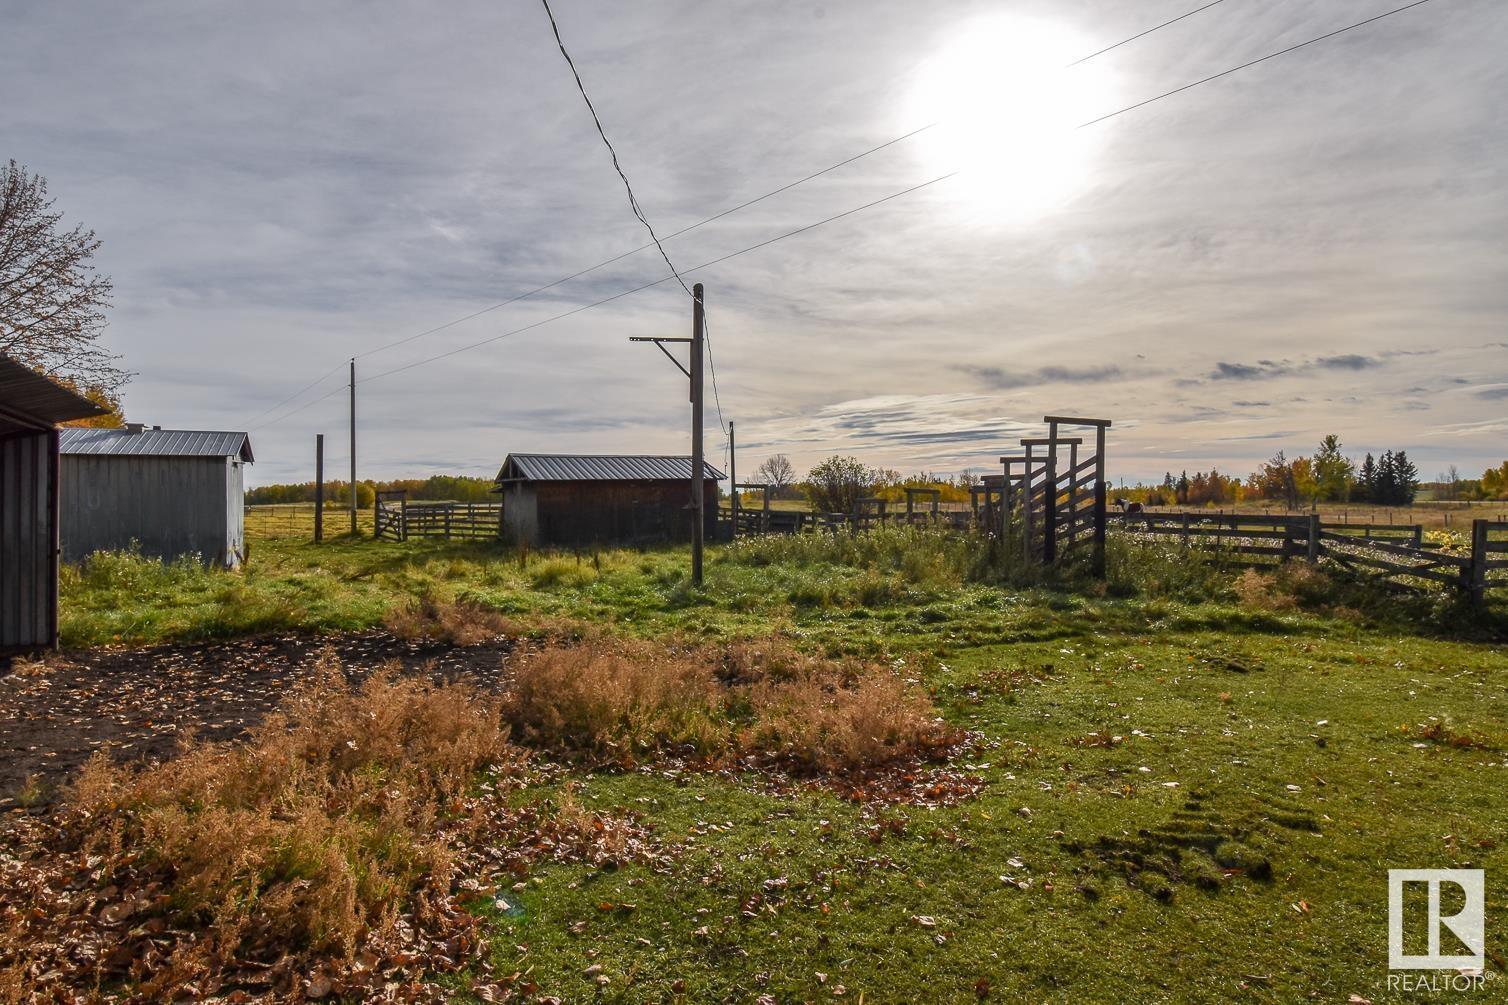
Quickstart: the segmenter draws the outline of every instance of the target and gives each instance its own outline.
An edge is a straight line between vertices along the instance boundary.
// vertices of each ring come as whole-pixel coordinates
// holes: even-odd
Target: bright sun
[[[1082,39],[1045,23],[1017,18],[991,18],[973,22],[920,68],[908,108],[908,121],[939,123],[917,139],[929,168],[937,173],[961,171],[948,187],[960,193],[971,216],[1016,221],[1030,220],[1066,203],[1088,183],[1094,149],[1093,130],[1075,128],[1106,110],[1110,87],[1104,74],[1091,63],[1068,66],[1089,51]]]

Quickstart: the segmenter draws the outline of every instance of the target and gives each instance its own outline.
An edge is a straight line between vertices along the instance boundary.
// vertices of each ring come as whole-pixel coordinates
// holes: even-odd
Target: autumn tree
[[[1311,462],[1311,466],[1315,485],[1315,499],[1327,501],[1347,501],[1355,481],[1356,468],[1354,464],[1342,454],[1340,439],[1336,434],[1330,434],[1323,439]]]
[[[859,500],[870,495],[876,480],[875,472],[854,458],[836,455],[821,462],[810,471],[803,487],[813,509],[820,512],[848,514],[854,511]]]
[[[754,472],[754,479],[770,486],[772,494],[777,497],[789,490],[796,480],[796,472],[794,466],[784,454],[775,454],[765,460]]]
[[[1508,498],[1508,461],[1504,461],[1500,466],[1487,469],[1483,474],[1479,482],[1479,494],[1486,499],[1501,499]]]
[[[0,170],[0,351],[25,365],[60,380],[86,394],[95,394],[112,403],[129,376],[100,342],[112,289],[111,279],[96,272],[91,259],[100,246],[93,231],[78,225],[66,230],[42,179],[13,160]]]

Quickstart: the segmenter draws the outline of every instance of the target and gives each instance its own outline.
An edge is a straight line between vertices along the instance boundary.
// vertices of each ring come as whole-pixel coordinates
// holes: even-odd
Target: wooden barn
[[[686,456],[512,454],[506,458],[495,482],[503,497],[503,533],[504,539],[533,546],[629,545],[689,541],[694,527],[691,488],[692,460]],[[704,465],[704,525],[709,539],[715,532],[719,480],[725,476],[710,465]]]
[[[0,354],[0,652],[21,652],[56,647],[57,635],[59,529],[59,437],[56,423],[102,415],[106,410]]]
[[[169,430],[133,424],[121,429],[66,429],[62,431],[61,523],[63,558],[73,563],[97,551],[124,549],[135,544],[143,554],[167,560],[195,554],[206,565],[234,568],[244,557],[244,465],[254,461],[247,433]]]

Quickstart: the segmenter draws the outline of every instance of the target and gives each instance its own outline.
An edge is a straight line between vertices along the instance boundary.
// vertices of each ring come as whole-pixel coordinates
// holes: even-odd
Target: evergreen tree
[[[1394,455],[1392,451],[1388,449],[1379,459],[1373,491],[1372,503],[1382,505],[1396,505],[1397,485],[1395,479],[1396,473]]]
[[[1357,489],[1355,495],[1359,501],[1375,502],[1376,494],[1378,469],[1372,454],[1368,452],[1365,457],[1360,469]]]
[[[1397,505],[1412,505],[1419,486],[1418,469],[1407,457],[1405,451],[1399,450],[1393,457],[1392,477],[1393,497],[1390,501]]]

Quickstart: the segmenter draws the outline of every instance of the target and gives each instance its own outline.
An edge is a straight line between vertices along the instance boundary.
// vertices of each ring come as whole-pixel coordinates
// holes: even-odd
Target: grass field
[[[1174,549],[1115,549],[1110,584],[998,582],[975,562],[965,538],[889,530],[868,537],[750,542],[711,550],[705,587],[688,585],[684,550],[536,557],[524,564],[501,547],[418,542],[257,540],[244,574],[228,575],[110,555],[64,577],[63,626],[68,646],[224,637],[269,630],[346,631],[379,625],[419,599],[496,612],[517,632],[586,623],[610,636],[723,642],[777,638],[804,651],[879,660],[918,683],[947,722],[971,737],[946,768],[981,785],[971,799],[853,800],[820,781],[786,781],[738,762],[703,770],[668,751],[624,771],[569,758],[543,791],[609,817],[633,815],[665,853],[645,861],[541,864],[478,900],[497,973],[521,975],[510,986],[566,1001],[1172,1002],[1411,1001],[1386,987],[1386,868],[1485,867],[1488,885],[1489,981],[1502,979],[1508,831],[1508,638],[1501,609],[1473,616],[1444,596],[1411,599],[1308,573],[1276,579],[1207,570]],[[471,979],[443,978],[464,1000]],[[931,768],[920,767],[913,790],[925,793]],[[1494,986],[1459,1000],[1500,1000]]]

